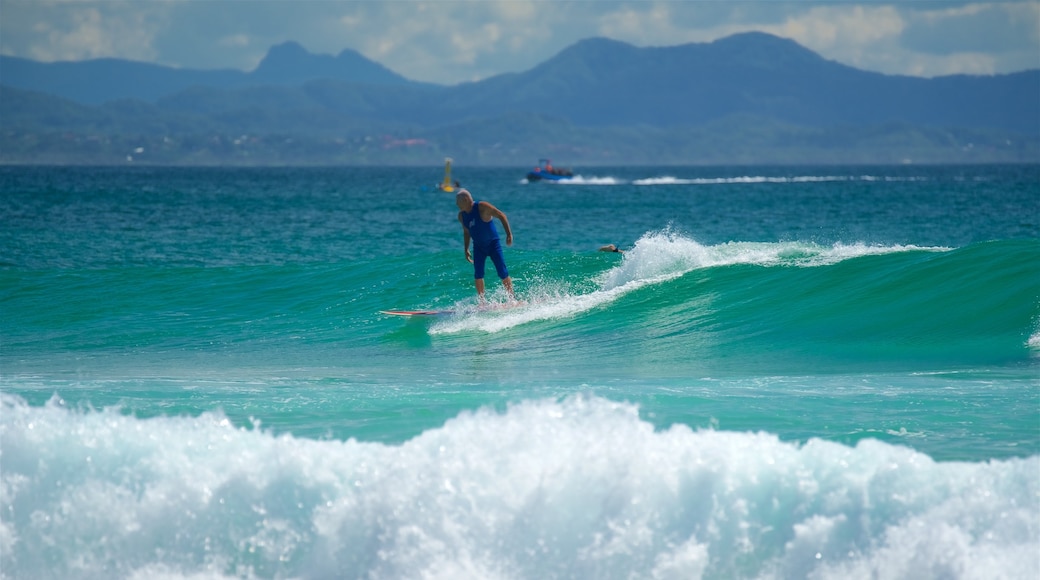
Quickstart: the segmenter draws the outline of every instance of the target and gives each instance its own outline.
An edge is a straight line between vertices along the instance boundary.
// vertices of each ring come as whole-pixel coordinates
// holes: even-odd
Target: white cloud
[[[779,25],[763,27],[764,31],[773,33],[793,40],[826,58],[859,68],[889,73],[893,62],[885,61],[886,56],[899,53],[898,41],[906,26],[903,16],[895,6],[847,6],[832,5],[815,7],[801,14],[794,15]]]
[[[158,12],[152,10],[130,11],[121,10],[120,4],[85,4],[75,3],[57,10],[46,10],[29,18],[36,40],[24,48],[28,58],[44,61],[75,60],[114,56],[143,61],[153,60],[157,55],[152,45]],[[43,4],[44,8],[55,8],[55,4]],[[5,6],[5,15],[11,10]]]
[[[674,44],[676,37],[682,34],[671,25],[671,11],[669,6],[659,4],[643,10],[627,7],[617,11],[605,14],[599,18],[599,31],[602,36],[618,40],[646,45],[662,44],[661,40],[667,44]]]
[[[554,6],[547,2],[402,2],[380,5],[378,10],[368,10],[365,15],[353,14],[342,19],[343,26],[358,34],[353,49],[409,78],[443,83],[478,79],[502,73],[531,67],[548,56],[542,46],[549,40]],[[369,34],[362,34],[362,27]]]
[[[944,9],[913,13],[903,46],[912,51],[940,55],[968,52],[1012,53],[1029,47],[1040,60],[1040,2],[1021,3],[1000,3],[973,4]]]
[[[219,39],[218,44],[231,47],[243,47],[250,46],[251,43],[249,35],[239,33],[241,34],[233,34]]]
[[[905,23],[899,11],[894,6],[853,6],[849,7],[828,6],[813,8],[803,14],[795,15],[772,31],[776,34],[790,38],[813,50],[837,53],[844,52],[858,56],[865,47],[898,37],[905,27]]]
[[[904,74],[929,77],[956,74],[971,74],[984,75],[993,74],[996,68],[995,58],[990,55],[974,53],[959,53],[955,55],[937,57],[926,55],[913,55],[910,60],[901,62],[900,67]]]

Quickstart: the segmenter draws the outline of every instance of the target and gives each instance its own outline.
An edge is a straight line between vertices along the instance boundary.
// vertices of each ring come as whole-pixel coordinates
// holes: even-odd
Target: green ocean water
[[[465,260],[453,196],[433,189],[441,173],[432,168],[0,168],[0,353],[3,576],[8,577],[392,577],[860,577],[974,577],[995,565],[1003,577],[1040,574],[1040,210],[1040,168],[1033,166],[925,167],[596,167],[567,184],[524,183],[524,168],[455,168],[455,178],[508,214],[516,240],[505,253],[522,307],[476,310],[471,267]],[[456,309],[455,315],[415,321],[381,315],[387,309]],[[490,268],[490,301],[506,300]],[[624,254],[597,252],[607,242],[621,246]]]

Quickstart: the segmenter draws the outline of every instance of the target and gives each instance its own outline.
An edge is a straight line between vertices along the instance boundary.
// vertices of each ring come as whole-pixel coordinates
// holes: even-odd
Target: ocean
[[[1040,166],[580,167],[570,183],[524,183],[525,169],[454,166],[454,179],[507,214],[516,242],[504,251],[521,305],[511,308],[489,263],[488,308],[478,308],[453,196],[435,189],[443,173],[437,158],[426,168],[265,168],[1,167],[0,186],[0,577],[13,579],[426,578],[456,579],[771,578],[1040,578]],[[386,309],[452,309],[455,315],[413,320],[379,314]],[[613,242],[623,253],[596,251]]]

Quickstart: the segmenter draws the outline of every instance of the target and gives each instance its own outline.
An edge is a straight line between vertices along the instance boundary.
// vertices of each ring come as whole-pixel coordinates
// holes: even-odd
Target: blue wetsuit
[[[480,218],[479,205],[482,201],[475,201],[470,212],[462,212],[464,225],[468,230],[473,243],[474,279],[484,279],[486,258],[490,257],[496,269],[498,276],[503,279],[509,277],[498,232],[493,219],[487,223]]]

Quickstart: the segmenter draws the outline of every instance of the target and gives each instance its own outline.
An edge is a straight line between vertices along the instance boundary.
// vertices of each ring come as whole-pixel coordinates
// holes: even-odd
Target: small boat
[[[535,168],[526,175],[529,182],[540,181],[563,181],[573,178],[573,173],[570,169],[554,167],[549,159],[539,159],[539,166]]]

